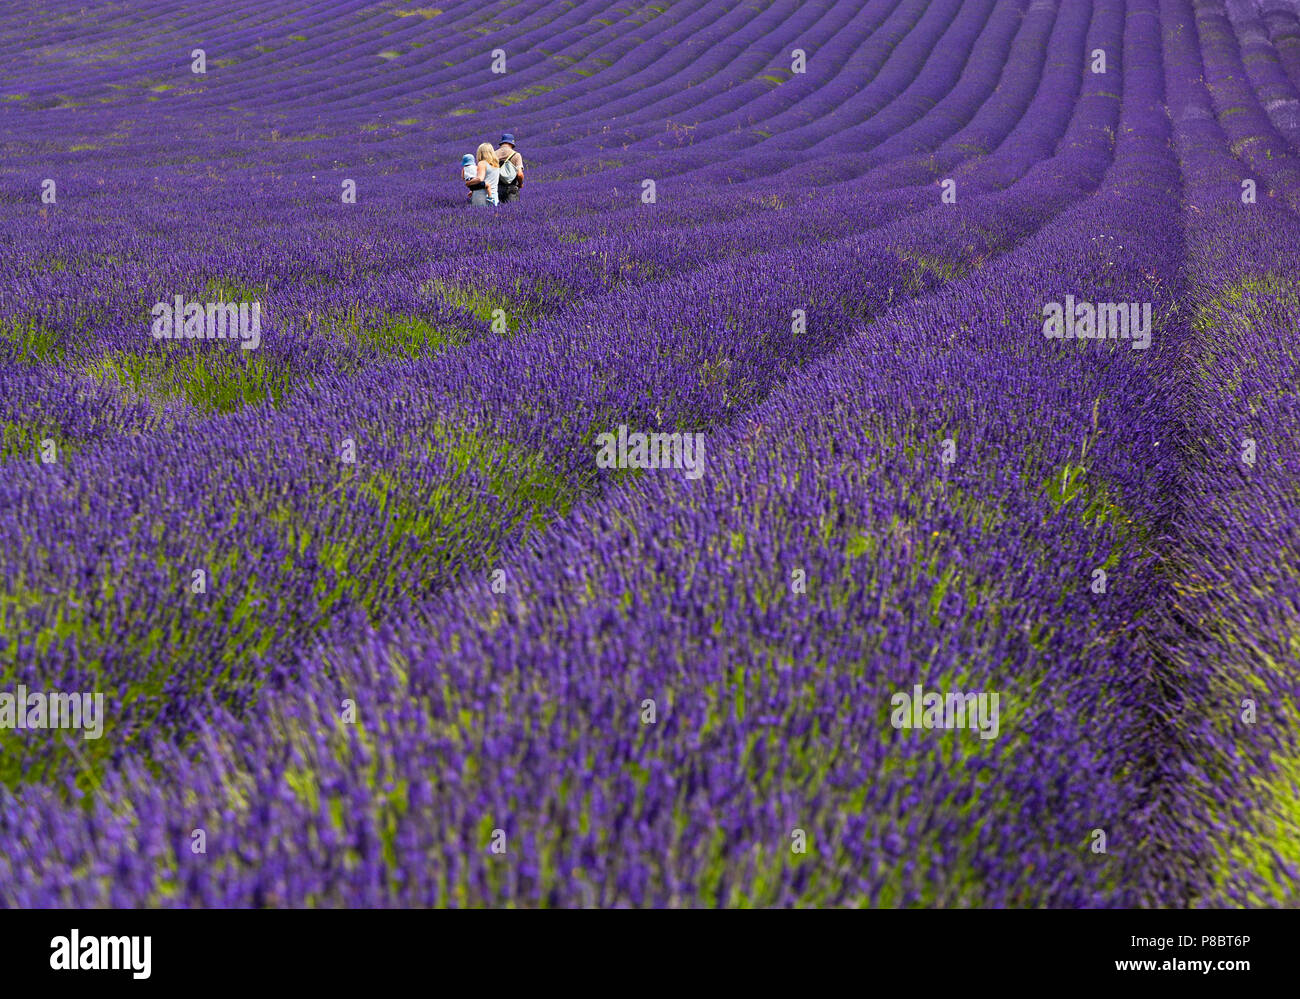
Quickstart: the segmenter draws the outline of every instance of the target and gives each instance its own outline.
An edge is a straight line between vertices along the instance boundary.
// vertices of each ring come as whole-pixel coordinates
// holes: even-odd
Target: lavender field
[[[1300,905],[1300,2],[1293,0],[443,0],[169,0],[91,5],[12,0],[0,21],[0,907],[1253,907]],[[457,164],[505,131],[516,135],[527,179],[514,202],[471,207]]]

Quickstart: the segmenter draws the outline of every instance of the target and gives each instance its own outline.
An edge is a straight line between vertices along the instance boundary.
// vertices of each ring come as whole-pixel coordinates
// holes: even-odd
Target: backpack
[[[507,184],[513,183],[517,176],[517,170],[511,159],[506,159],[500,162],[500,180]]]

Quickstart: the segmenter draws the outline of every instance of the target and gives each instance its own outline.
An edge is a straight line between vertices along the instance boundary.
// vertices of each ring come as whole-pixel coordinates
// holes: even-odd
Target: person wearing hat
[[[522,158],[515,148],[515,137],[512,133],[506,132],[501,135],[499,148],[495,150],[495,154],[500,163],[501,171],[498,184],[498,200],[503,204],[516,199],[523,184],[524,170]]]
[[[464,154],[461,161],[461,176],[468,189],[467,200],[472,205],[483,206],[487,204],[487,195],[486,184],[478,178],[475,157],[471,154]]]

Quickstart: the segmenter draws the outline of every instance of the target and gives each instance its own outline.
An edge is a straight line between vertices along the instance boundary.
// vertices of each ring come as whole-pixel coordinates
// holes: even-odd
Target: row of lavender
[[[1166,33],[1168,103],[1175,121],[1185,192],[1184,232],[1188,247],[1186,343],[1166,375],[1172,396],[1179,398],[1179,437],[1186,455],[1164,574],[1168,589],[1169,671],[1174,677],[1201,676],[1200,684],[1183,684],[1177,730],[1183,750],[1176,759],[1195,764],[1197,782],[1259,783],[1227,810],[1214,815],[1218,844],[1205,860],[1210,876],[1223,884],[1218,899],[1231,904],[1295,904],[1300,876],[1300,814],[1296,807],[1297,663],[1300,659],[1300,537],[1296,532],[1300,410],[1293,387],[1300,370],[1294,334],[1300,329],[1300,299],[1288,278],[1300,262],[1300,222],[1292,211],[1267,200],[1248,209],[1238,204],[1243,180],[1258,178],[1261,165],[1254,156],[1234,157],[1229,151],[1238,147],[1237,116],[1217,117],[1213,110],[1239,78],[1240,63],[1232,50],[1221,44],[1197,47],[1191,37]],[[1253,117],[1253,146],[1279,141],[1266,118]],[[1190,17],[1187,3],[1165,3],[1165,16]],[[1188,768],[1169,766],[1170,783],[1185,782]],[[1295,181],[1281,201],[1295,205]],[[1185,719],[1208,716],[1199,731]]]

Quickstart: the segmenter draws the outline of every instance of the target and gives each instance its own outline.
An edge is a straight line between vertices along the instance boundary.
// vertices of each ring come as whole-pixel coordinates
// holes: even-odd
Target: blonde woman
[[[483,184],[486,192],[485,204],[494,206],[498,204],[499,161],[490,143],[484,142],[478,146],[475,154],[477,162],[476,181]]]

